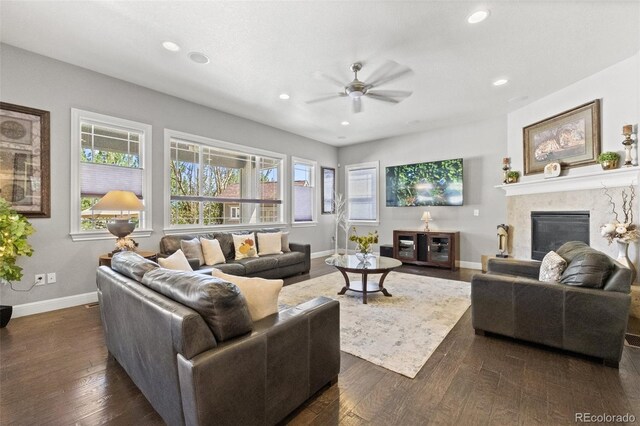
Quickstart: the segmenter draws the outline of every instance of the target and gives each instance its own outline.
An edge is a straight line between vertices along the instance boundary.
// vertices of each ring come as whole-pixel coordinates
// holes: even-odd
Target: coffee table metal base
[[[390,270],[383,272],[379,281],[379,282],[372,281],[367,279],[369,274],[366,272],[361,272],[362,280],[354,281],[350,281],[349,277],[345,271],[339,270],[343,275],[346,284],[338,294],[339,295],[343,295],[348,291],[358,292],[363,294],[363,304],[367,304],[367,294],[378,292],[382,292],[387,297],[393,297],[383,286],[384,281]],[[366,286],[362,284],[366,282]]]

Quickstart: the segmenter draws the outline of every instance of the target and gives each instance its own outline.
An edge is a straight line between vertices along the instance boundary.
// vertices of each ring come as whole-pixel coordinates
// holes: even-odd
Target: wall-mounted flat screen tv
[[[463,206],[463,158],[455,159],[396,166],[386,167],[386,207],[423,206]]]

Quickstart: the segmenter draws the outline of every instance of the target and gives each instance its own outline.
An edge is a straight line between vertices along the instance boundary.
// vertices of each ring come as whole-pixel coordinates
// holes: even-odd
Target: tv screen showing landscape
[[[386,167],[386,207],[425,206],[463,206],[463,158],[455,159],[396,166]]]

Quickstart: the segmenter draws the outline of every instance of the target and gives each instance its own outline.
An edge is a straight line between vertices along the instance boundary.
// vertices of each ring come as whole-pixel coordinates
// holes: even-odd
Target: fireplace
[[[569,241],[582,241],[590,245],[590,233],[589,229],[590,221],[590,215],[589,211],[531,211],[531,258],[535,260],[542,260],[545,255],[551,250],[555,250],[563,244]]]

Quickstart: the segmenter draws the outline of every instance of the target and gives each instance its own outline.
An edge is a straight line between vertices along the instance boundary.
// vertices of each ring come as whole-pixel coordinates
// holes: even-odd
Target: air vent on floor
[[[625,339],[628,345],[636,347],[640,347],[640,335],[637,335],[628,333],[625,335]]]

